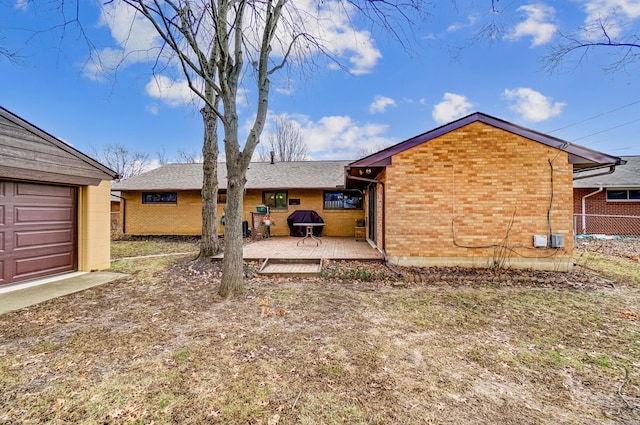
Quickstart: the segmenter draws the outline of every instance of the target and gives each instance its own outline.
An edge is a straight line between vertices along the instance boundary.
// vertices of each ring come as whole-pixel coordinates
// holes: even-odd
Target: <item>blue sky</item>
[[[608,0],[523,2],[496,2],[505,9],[495,16],[502,30],[491,39],[476,39],[482,27],[489,22],[491,0],[468,2],[457,2],[457,10],[448,2],[439,2],[426,20],[415,23],[404,48],[389,35],[357,24],[352,33],[344,30],[338,17],[325,32],[350,36],[336,37],[331,49],[352,72],[346,72],[318,59],[313,68],[274,75],[266,133],[273,118],[284,115],[298,125],[309,148],[311,159],[356,159],[363,150],[371,151],[400,142],[468,114],[478,111],[615,156],[640,155],[640,117],[639,62],[613,73],[603,70],[614,58],[609,50],[594,50],[577,65],[571,62],[553,75],[543,70],[540,61],[560,32],[567,33],[606,16],[611,34],[623,36],[628,28],[637,28],[640,18],[640,0]],[[60,20],[59,13],[25,0],[0,2],[0,46],[18,51],[22,57],[18,65],[0,58],[0,105],[86,153],[114,142],[155,157],[162,148],[169,159],[175,158],[179,149],[189,152],[200,152],[203,132],[198,108],[180,80],[167,83],[175,74],[165,73],[156,85],[148,58],[129,55],[118,71],[99,75],[89,57],[92,48],[106,66],[117,61],[122,55],[157,42],[145,25],[132,26],[127,12],[117,8],[103,15],[95,2],[81,2],[81,24],[92,46],[79,36],[78,26],[69,26],[64,34],[60,30],[34,33],[35,29],[47,29]],[[240,103],[243,122],[252,115],[250,89]],[[134,28],[127,46],[123,46],[123,28]],[[314,2],[304,0],[305,7]]]

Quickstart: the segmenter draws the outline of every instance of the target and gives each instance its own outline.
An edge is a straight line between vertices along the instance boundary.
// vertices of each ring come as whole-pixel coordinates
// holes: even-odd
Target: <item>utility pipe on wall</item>
[[[581,206],[582,223],[582,227],[581,232],[584,233],[586,232],[586,198],[590,197],[599,193],[603,191],[602,185],[599,189],[582,197]]]

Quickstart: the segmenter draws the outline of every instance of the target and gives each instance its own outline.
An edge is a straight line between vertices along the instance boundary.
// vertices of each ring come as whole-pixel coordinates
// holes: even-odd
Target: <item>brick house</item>
[[[262,222],[262,215],[257,213],[257,206],[267,206],[274,225],[269,228],[270,236],[286,236],[290,233],[286,218],[295,210],[312,210],[317,212],[326,224],[322,230],[322,236],[354,236],[356,220],[364,220],[363,197],[361,190],[344,190],[344,168],[350,161],[302,161],[298,162],[253,162],[247,172],[247,180],[243,208],[243,220],[254,233],[265,231]],[[202,164],[168,164],[156,169],[113,185],[112,189],[120,191],[120,222],[124,235],[200,235],[202,226],[201,215]],[[226,202],[226,169],[223,163],[218,165],[219,190],[217,212],[220,219],[224,214],[224,206]],[[224,226],[219,226],[219,233],[224,232]]]
[[[389,263],[406,266],[467,266],[480,267],[503,266],[567,271],[573,266],[573,177],[581,173],[623,164],[621,159],[598,152],[480,113],[475,113],[348,164],[346,187],[360,189],[365,195],[367,239],[385,253]]]
[[[619,235],[640,235],[640,156],[626,156],[621,158],[627,163],[622,166],[614,168],[613,172],[597,173],[593,176],[574,180],[574,201],[575,229],[576,233]]]

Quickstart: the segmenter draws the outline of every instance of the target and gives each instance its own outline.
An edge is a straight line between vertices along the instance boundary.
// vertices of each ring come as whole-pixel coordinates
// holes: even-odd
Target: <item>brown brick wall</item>
[[[572,170],[565,153],[482,123],[473,123],[455,131],[451,132],[394,156],[384,178],[385,184],[386,237],[385,242],[386,255],[397,259],[408,257],[427,259],[440,258],[455,263],[456,259],[477,264],[490,262],[496,255],[495,245],[502,245],[504,240],[519,255],[511,254],[512,262],[524,261],[533,264],[550,255],[565,262],[571,258],[573,246],[572,227]],[[533,234],[548,234],[547,212],[552,196],[550,159],[553,164],[553,205],[551,215],[552,233],[564,235],[565,248],[557,250],[533,249]]]
[[[626,201],[606,201],[606,188],[602,191],[591,196],[585,199],[585,219],[581,216],[575,217],[576,229],[576,233],[619,235],[637,235],[640,230],[640,219],[631,219],[608,217],[597,217],[600,216],[629,216],[640,217],[640,202]],[[586,189],[574,189],[574,213],[582,215],[582,198],[587,195],[596,192],[598,188],[590,188]]]
[[[122,196],[126,199],[126,234],[137,235],[201,235],[201,196],[200,191],[183,191],[178,193],[178,201],[176,205],[166,204],[142,204],[142,192],[123,192]],[[275,224],[271,229],[271,235],[276,236],[290,235],[286,219],[294,210],[315,210],[324,220],[326,224],[322,234],[328,236],[354,236],[356,219],[364,219],[364,210],[323,210],[323,190],[306,190],[292,189],[287,191],[289,199],[294,198],[300,199],[300,205],[290,206],[285,210],[271,210],[271,216]],[[251,229],[252,212],[256,212],[256,206],[262,204],[262,190],[248,190],[244,198],[243,220],[248,221]],[[223,214],[223,204],[218,204],[218,218]],[[219,231],[223,233],[223,227],[219,226]]]
[[[630,201],[626,202],[616,201],[618,202],[607,202],[606,197],[606,188],[603,191],[585,199],[585,214],[617,215],[640,216],[640,201],[634,202]],[[574,214],[582,214],[582,197],[598,190],[598,188],[591,188],[587,189],[574,189]]]

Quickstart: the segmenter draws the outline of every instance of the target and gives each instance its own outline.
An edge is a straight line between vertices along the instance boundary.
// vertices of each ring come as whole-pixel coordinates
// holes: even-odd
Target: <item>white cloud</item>
[[[392,106],[395,107],[396,103],[394,99],[380,95],[379,95],[374,98],[374,101],[370,104],[369,108],[369,112],[373,114],[376,113],[381,113],[385,112],[387,108]]]
[[[358,123],[348,116],[327,116],[315,121],[311,120],[309,116],[299,114],[283,115],[298,126],[308,147],[311,159],[316,160],[341,159],[356,159],[359,152],[364,148],[371,147],[388,146],[396,142],[396,140],[383,136],[388,129],[388,125],[376,123]],[[276,117],[270,115],[270,121]]]
[[[158,46],[159,38],[153,25],[135,11],[133,7],[127,5],[122,2],[112,2],[110,7],[102,7],[99,25],[108,27],[110,31],[111,36],[122,49],[126,46],[127,52],[143,51],[148,49],[153,46]]]
[[[446,30],[448,32],[455,32],[460,30],[466,28],[473,26],[477,21],[477,17],[471,15],[467,17],[467,22],[461,23],[455,23],[450,25]]]
[[[27,10],[29,5],[30,0],[16,0],[13,7],[15,9],[23,11]]]
[[[141,172],[147,172],[160,167],[161,165],[157,159],[152,159],[145,165],[147,166],[143,167],[143,171]]]
[[[468,114],[470,109],[474,106],[471,102],[469,102],[465,96],[451,93],[445,93],[443,97],[443,101],[434,106],[432,114],[433,119],[439,124],[447,123]]]
[[[512,90],[506,88],[504,92],[504,97],[508,100],[514,102],[508,107],[513,111],[521,115],[522,119],[533,122],[540,122],[562,113],[562,109],[567,104],[563,102],[553,102],[553,99],[545,96],[539,92],[529,88],[517,88]]]
[[[148,112],[153,115],[157,115],[159,112],[159,108],[157,104],[156,103],[152,103],[154,104],[149,105],[145,108],[147,112]]]
[[[325,52],[351,73],[358,75],[370,73],[383,55],[377,48],[371,32],[354,28],[355,16],[359,11],[351,4],[340,0],[326,1],[319,4],[313,0],[301,0],[294,3],[289,2],[280,22],[277,38],[272,44],[272,56],[277,59],[283,57],[295,35],[306,34],[298,39],[297,46],[289,59],[293,62],[306,60]],[[109,2],[102,7],[100,25],[108,28],[117,48],[107,48],[93,53],[97,58],[94,62],[86,65],[84,71],[86,77],[96,80],[104,79],[104,75],[119,67],[125,67],[134,63],[145,62],[152,64],[156,61],[162,43],[153,26],[123,2]],[[255,51],[251,51],[251,46],[260,46],[258,40],[262,33],[262,17],[248,17],[245,33],[249,40],[245,44],[246,63],[251,63],[257,55]],[[202,44],[210,37],[202,31],[198,36]],[[265,12],[258,6],[252,10],[260,14]],[[317,43],[304,42],[312,37]],[[165,56],[159,63],[168,60]],[[165,50],[163,54],[168,55],[169,51]]]
[[[317,43],[303,41],[307,37],[300,38],[296,52],[298,58],[307,59],[309,55],[316,55],[321,54],[321,49],[331,55],[338,63],[332,61],[329,65],[329,69],[338,69],[343,66],[350,72],[356,75],[363,75],[371,72],[382,56],[381,52],[375,47],[375,42],[371,33],[366,30],[360,30],[354,27],[355,15],[360,12],[349,2],[341,1],[327,1],[318,3],[314,0],[301,0],[294,2],[289,2],[279,26],[279,42],[273,43],[274,53],[282,57],[288,47],[294,35],[303,33],[313,38]]]
[[[123,68],[135,63],[148,62],[153,63],[160,51],[161,41],[153,25],[136,13],[134,9],[123,2],[110,2],[108,6],[102,6],[100,20],[97,26],[108,28],[112,39],[115,41],[117,47],[108,47],[92,52],[92,61],[87,63],[83,68],[83,75],[87,78],[98,81],[105,79],[105,75],[111,74],[119,68]]]
[[[531,43],[531,47],[538,46],[549,42],[558,29],[557,25],[553,23],[555,16],[555,8],[539,3],[526,5],[519,7],[517,11],[522,12],[526,15],[526,19],[518,24],[511,33],[507,35],[507,39],[514,40],[518,40],[521,38],[531,36],[533,39]]]
[[[602,35],[599,29],[601,21],[606,25],[607,34],[612,38],[618,37],[622,31],[622,27],[626,24],[628,20],[634,20],[640,17],[640,1],[636,0],[591,0],[585,2],[585,11],[587,14],[585,21],[585,26],[589,29],[597,28],[594,34],[585,34],[588,36],[598,36]]]
[[[192,103],[194,99],[194,95],[188,85],[187,80],[174,80],[165,76],[160,75],[152,78],[145,87],[146,93],[153,98],[161,100],[165,103],[173,107],[185,105]]]
[[[286,78],[277,83],[272,82],[272,86],[275,91],[283,95],[288,96],[295,94],[294,82],[290,78]]]

